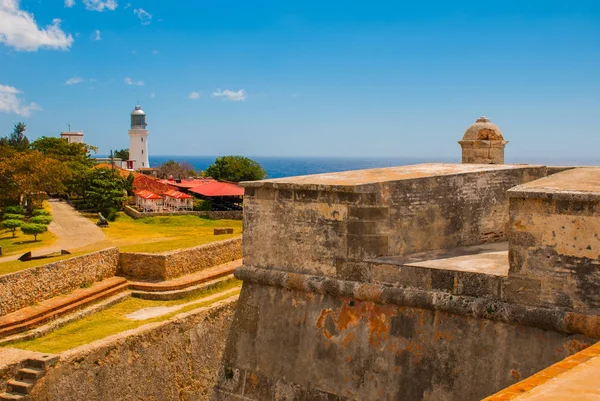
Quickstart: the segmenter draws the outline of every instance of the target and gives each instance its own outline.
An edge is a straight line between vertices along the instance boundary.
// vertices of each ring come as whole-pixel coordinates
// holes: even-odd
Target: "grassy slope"
[[[116,246],[123,252],[164,252],[182,248],[186,248],[240,236],[242,232],[242,222],[238,220],[213,220],[200,218],[196,216],[177,216],[153,217],[135,220],[120,212],[117,221],[110,223],[108,228],[103,229],[107,239],[100,242],[80,249],[72,250],[72,255],[26,262],[14,261],[0,262],[0,275],[14,272],[46,264],[106,248]],[[213,231],[214,227],[229,227],[234,229],[234,234],[214,236]],[[51,236],[52,240],[37,241],[36,246],[49,246],[56,238],[52,233],[44,233],[43,236]],[[22,252],[35,248],[32,246],[27,246]],[[89,219],[98,220],[95,215]],[[3,245],[0,237],[0,247]]]
[[[152,217],[136,220],[120,212],[117,220],[109,224],[108,228],[102,229],[108,239],[80,250],[95,250],[117,245],[121,251],[132,252],[161,252],[194,246],[239,236],[242,231],[242,222],[238,220],[215,220],[200,218],[196,216],[176,216]],[[228,227],[234,229],[234,234],[214,236],[212,229],[216,227]]]
[[[131,298],[92,315],[68,324],[42,337],[31,340],[23,341],[8,345],[8,347],[17,348],[49,353],[56,353],[98,340],[117,333],[136,328],[145,324],[167,320],[178,314],[212,304],[218,301],[232,296],[240,291],[229,292],[203,303],[202,298],[242,286],[240,281],[232,279],[212,289],[194,295],[185,299],[169,301],[156,301]],[[168,306],[180,305],[195,300],[199,300],[199,302],[170,313],[155,318],[144,320],[130,320],[126,315],[141,309],[149,307]]]

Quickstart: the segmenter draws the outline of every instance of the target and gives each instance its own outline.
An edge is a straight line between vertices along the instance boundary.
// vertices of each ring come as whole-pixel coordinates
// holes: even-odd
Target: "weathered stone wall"
[[[116,274],[119,258],[118,248],[110,248],[104,250],[24,270],[10,274],[0,276],[0,316],[7,314],[28,306],[34,303],[49,299],[58,295],[70,292],[85,285],[112,277]]]
[[[242,238],[240,237],[184,249],[157,254],[143,253],[121,253],[119,274],[130,278],[148,280],[166,280],[212,267],[221,264],[242,258]]]
[[[527,185],[517,187],[510,191],[510,268],[512,280],[517,280],[521,289],[520,302],[533,305],[553,305],[581,310],[600,311],[600,192],[596,192],[600,187],[600,169],[583,168],[565,171]],[[580,191],[574,191],[572,187],[579,182]]]
[[[359,279],[366,259],[381,256],[403,254],[504,240],[508,214],[508,201],[506,190],[516,185],[531,181],[545,175],[545,168],[537,166],[459,165],[431,164],[317,176],[314,184],[286,179],[246,183],[244,215],[244,264],[248,265]],[[335,181],[336,175],[344,178]]]
[[[584,336],[518,324],[522,311],[497,304],[498,309],[488,311],[489,318],[473,317],[469,311],[484,313],[489,306],[468,297],[454,297],[448,294],[400,289],[378,292],[377,286],[343,283],[335,279],[322,280],[317,277],[303,282],[303,278],[290,272],[282,283],[268,272],[258,280],[246,276],[227,347],[216,393],[218,399],[288,400],[293,399],[433,400],[478,400],[592,344],[595,340]],[[548,317],[542,311],[538,311],[537,320]]]
[[[170,216],[190,215],[217,220],[225,219],[232,220],[242,220],[243,216],[243,211],[192,211],[170,212],[151,213],[149,212],[140,212],[126,205],[124,212],[131,217],[135,219],[139,219],[147,217]]]
[[[245,281],[226,349],[223,367],[216,390],[217,399],[254,399],[259,400],[318,399],[478,400],[600,340],[600,315],[577,304],[530,302],[532,290],[509,265],[506,251],[491,251],[487,259],[453,258],[451,248],[505,240],[509,215],[508,189],[546,175],[546,168],[538,166],[429,165],[299,177],[246,184],[244,250],[244,265],[236,271],[236,277]],[[441,263],[435,264],[411,263],[424,255]],[[600,283],[590,280],[590,296]],[[471,248],[460,248],[471,256],[479,253]]]
[[[225,341],[236,305],[235,297],[210,307],[180,315],[165,322],[150,324],[62,353],[60,360],[36,385],[31,395],[33,401],[48,401],[52,400],[71,401],[87,400],[91,401],[122,400],[208,400],[217,376]]]

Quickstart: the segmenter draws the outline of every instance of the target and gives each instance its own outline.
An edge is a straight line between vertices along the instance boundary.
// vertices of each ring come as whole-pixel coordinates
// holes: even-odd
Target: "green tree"
[[[51,223],[52,221],[52,217],[48,216],[40,216],[42,215],[33,217],[29,220],[31,223],[38,224],[42,224],[47,225]]]
[[[28,223],[21,225],[21,231],[25,234],[34,236],[34,241],[37,241],[37,235],[47,231],[47,226],[42,224]]]
[[[83,201],[81,205],[82,209],[97,210],[105,212],[112,208],[120,209],[123,203],[126,199],[125,195],[126,193],[126,180],[118,174],[116,174],[113,170],[105,168],[92,168],[81,178]]]
[[[216,159],[214,163],[207,168],[206,174],[211,177],[218,180],[223,180],[237,182],[259,180],[266,178],[266,172],[259,163],[249,158],[241,156],[223,156]]]
[[[2,223],[3,228],[10,230],[12,234],[13,239],[16,235],[16,229],[22,225],[24,221],[12,219],[7,219],[9,220],[4,220]]]
[[[41,153],[45,156],[67,163],[78,163],[91,168],[95,163],[94,159],[91,157],[93,153],[96,153],[98,149],[97,147],[82,143],[70,143],[66,140],[62,138],[43,136],[31,143],[31,149],[39,151]]]
[[[129,160],[129,149],[121,149],[113,152],[113,157],[115,158],[119,158],[122,160]]]
[[[41,153],[35,150],[24,152],[15,152],[9,157],[4,157],[0,156],[0,196],[5,201],[16,203],[32,205],[38,199],[42,193],[64,193],[65,189],[64,181],[70,177],[70,172],[65,164],[57,160],[46,157]]]
[[[132,195],[134,187],[134,179],[135,179],[132,173],[129,173],[125,180],[125,190],[126,190],[128,195]]]
[[[177,162],[173,160],[168,160],[159,167],[158,173],[159,177],[168,178],[172,176],[175,178],[185,178],[196,175],[193,167],[190,163],[186,162]]]
[[[17,151],[22,152],[28,150],[29,146],[29,139],[25,136],[26,126],[22,121],[14,125],[13,131],[8,137],[4,137],[0,139],[0,146],[7,146],[12,148]]]
[[[77,194],[81,196],[82,186],[82,181],[90,168],[95,165],[95,161],[92,157],[92,154],[97,152],[97,147],[81,143],[70,143],[66,140],[62,138],[50,137],[42,137],[31,143],[31,149],[39,152],[49,158],[62,162],[69,171],[67,176],[62,177],[62,182],[66,193],[71,194]]]
[[[24,220],[25,215],[19,214],[9,213],[5,213],[3,216],[4,219],[17,220]]]

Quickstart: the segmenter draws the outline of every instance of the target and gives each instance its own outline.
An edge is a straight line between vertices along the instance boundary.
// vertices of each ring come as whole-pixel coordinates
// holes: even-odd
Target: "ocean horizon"
[[[430,158],[416,157],[294,157],[258,156],[250,158],[260,163],[267,173],[268,178],[278,178],[294,176],[377,168],[436,162],[447,163],[461,163],[459,154],[454,158],[434,157]],[[174,160],[178,162],[186,162],[192,165],[196,171],[204,171],[213,163],[218,156],[192,156],[170,155],[151,155],[149,159],[151,167],[157,167],[169,160]],[[571,158],[567,159],[556,159],[539,156],[535,157],[521,158],[515,157],[511,158],[507,157],[507,164],[514,163],[540,164],[551,165],[600,165],[600,159]],[[97,157],[108,157],[99,155]]]

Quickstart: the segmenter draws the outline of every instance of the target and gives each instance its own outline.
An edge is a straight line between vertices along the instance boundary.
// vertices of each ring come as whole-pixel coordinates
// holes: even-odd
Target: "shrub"
[[[26,209],[22,206],[6,206],[3,211],[5,215],[6,214],[16,214],[23,215],[26,213]]]
[[[43,209],[36,209],[32,211],[32,216],[50,216],[51,214],[47,210]]]
[[[193,210],[196,211],[208,211],[212,210],[212,202],[209,200],[194,199],[193,206]]]
[[[38,224],[48,225],[49,224],[52,222],[52,217],[44,215],[39,215],[41,216],[36,216],[31,218],[30,221],[31,223]]]
[[[21,225],[21,231],[25,234],[34,236],[34,241],[37,241],[37,235],[47,231],[47,226],[42,224],[28,223],[26,223]]]
[[[115,208],[109,208],[106,212],[106,219],[109,221],[114,222],[116,219],[118,215],[118,210]]]
[[[22,220],[24,219],[24,215],[21,214],[5,213],[3,217],[7,220]]]
[[[19,220],[10,219],[8,220],[3,220],[2,225],[5,229],[9,229],[12,233],[12,237],[14,238],[15,237],[16,229],[22,225],[24,221]]]

